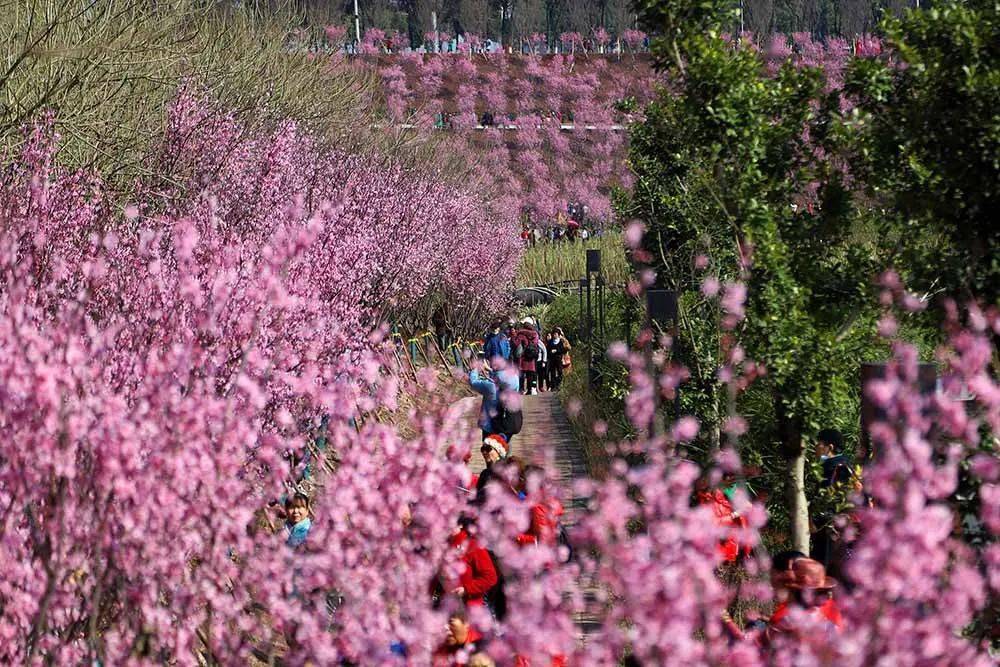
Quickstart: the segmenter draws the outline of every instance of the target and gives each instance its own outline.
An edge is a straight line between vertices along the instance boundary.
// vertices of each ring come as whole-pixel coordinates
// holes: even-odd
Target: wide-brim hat
[[[824,591],[831,590],[838,585],[837,581],[827,575],[824,565],[818,561],[808,558],[799,558],[794,561],[791,570],[794,577],[785,587],[796,590],[811,590]]]

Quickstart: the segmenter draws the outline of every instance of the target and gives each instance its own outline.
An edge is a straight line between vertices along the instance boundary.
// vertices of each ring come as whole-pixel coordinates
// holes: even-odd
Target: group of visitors
[[[446,633],[434,654],[433,665],[494,665],[486,650],[494,629],[492,622],[483,627],[483,619],[505,620],[507,616],[506,583],[507,575],[492,550],[482,543],[477,528],[477,517],[483,511],[487,493],[500,493],[507,503],[528,503],[530,484],[537,483],[543,471],[511,455],[505,446],[507,439],[498,433],[485,439],[481,450],[486,466],[481,474],[472,476],[469,509],[459,519],[449,542],[460,558],[461,568],[457,579],[449,580],[442,574],[433,584],[431,593],[436,606],[452,604]],[[568,548],[561,550],[563,532],[560,526],[563,509],[557,498],[547,497],[535,498],[529,510],[530,520],[526,529],[513,538],[512,543],[522,549],[543,545],[550,548],[550,554],[569,556]],[[528,662],[519,657],[514,664],[526,667]],[[564,665],[557,655],[552,661],[552,665]]]
[[[558,326],[544,333],[536,319],[526,315],[519,322],[511,318],[493,325],[468,376],[470,386],[482,397],[478,422],[482,436],[480,451],[485,467],[478,475],[471,474],[465,491],[470,500],[455,525],[449,542],[461,565],[454,577],[442,571],[431,585],[432,604],[449,611],[449,620],[434,652],[433,665],[463,665],[487,667],[495,664],[489,653],[489,643],[500,627],[483,619],[504,620],[507,615],[506,582],[508,576],[490,544],[484,544],[477,524],[483,513],[492,511],[500,503],[524,504],[530,519],[525,530],[511,539],[516,548],[546,547],[554,565],[573,556],[561,522],[564,510],[557,498],[537,491],[544,471],[514,455],[514,444],[523,427],[522,396],[559,388],[564,373],[570,366],[570,345]],[[741,627],[725,612],[721,622],[731,642],[751,642],[765,651],[777,643],[800,640],[804,631],[837,634],[844,623],[834,595],[840,584],[829,573],[840,566],[847,553],[834,528],[836,516],[815,516],[812,554],[786,550],[772,556],[770,579],[774,594],[774,609],[765,617],[755,617],[749,611]],[[750,556],[750,547],[738,541],[748,523],[736,509],[740,489],[747,490],[747,484],[726,473],[717,488],[712,488],[706,475],[695,484],[694,502],[708,508],[723,533],[717,548],[722,567],[734,567]],[[815,448],[821,472],[819,488],[860,490],[860,481],[844,451],[843,435],[834,429],[820,431]],[[271,506],[284,523],[285,543],[292,550],[303,548],[312,526],[309,496],[297,491]],[[392,650],[405,657],[406,646],[397,642]],[[564,665],[566,660],[556,654],[549,664]],[[518,658],[514,664],[523,667],[528,661]],[[625,663],[639,665],[633,657]]]
[[[540,392],[559,390],[565,373],[571,369],[572,359],[570,352],[572,348],[561,327],[555,327],[546,332],[534,318],[526,316],[517,324],[512,318],[505,323],[495,323],[484,340],[483,356],[488,365],[501,365],[511,377],[515,372],[518,376],[518,392],[527,395],[536,395]],[[484,396],[490,391],[488,386],[472,382],[473,389]]]
[[[600,237],[601,233],[599,229],[593,231],[575,220],[569,219],[565,222],[558,222],[545,227],[531,226],[527,223],[522,224],[521,238],[526,248],[546,242],[552,243],[581,241],[585,242],[593,237]]]
[[[602,233],[602,224],[598,221],[591,220],[589,206],[576,202],[569,202],[566,207],[566,212],[559,211],[554,219],[540,224],[535,221],[529,210],[522,211],[522,225],[521,238],[526,247],[532,247],[540,243],[547,242],[555,243],[564,241],[571,242],[579,240],[585,242],[592,237],[600,237]]]
[[[513,319],[494,325],[485,339],[483,352],[468,375],[470,386],[482,396],[479,423],[483,437],[480,450],[485,466],[481,473],[470,475],[468,512],[459,519],[451,544],[460,552],[462,567],[458,581],[449,586],[439,585],[437,594],[448,591],[463,604],[450,614],[446,636],[434,655],[434,665],[494,665],[487,652],[489,628],[476,627],[468,612],[476,608],[487,609],[491,618],[501,621],[507,616],[505,585],[507,575],[491,550],[481,543],[477,530],[477,516],[497,505],[486,501],[494,494],[500,494],[509,503],[527,503],[532,496],[528,527],[512,539],[519,548],[548,547],[553,558],[569,559],[571,553],[560,522],[564,512],[558,498],[536,493],[544,471],[512,454],[513,444],[523,425],[520,395],[535,395],[541,390],[558,388],[569,362],[570,346],[561,329],[555,328],[544,334],[534,318],[525,317],[517,324]],[[565,665],[562,656],[552,656],[551,665]],[[514,663],[520,667],[529,665],[526,659],[517,658]]]

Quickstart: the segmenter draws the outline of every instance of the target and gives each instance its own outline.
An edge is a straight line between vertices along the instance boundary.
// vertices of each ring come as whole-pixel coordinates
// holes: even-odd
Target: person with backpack
[[[513,358],[517,363],[522,375],[521,391],[526,395],[537,395],[537,363],[540,356],[539,346],[540,338],[531,317],[525,317],[521,322],[521,326],[516,332],[511,342],[513,350]]]
[[[480,358],[478,367],[470,371],[469,378],[470,387],[483,398],[478,422],[484,439],[492,434],[499,433],[505,436],[508,446],[513,436],[521,431],[522,421],[520,406],[513,405],[519,390],[519,379],[516,371],[508,366],[496,372],[492,369],[488,360]]]

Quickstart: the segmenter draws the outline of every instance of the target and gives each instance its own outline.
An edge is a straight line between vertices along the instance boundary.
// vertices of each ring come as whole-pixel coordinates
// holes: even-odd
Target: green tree
[[[809,542],[808,506],[805,491],[805,436],[856,411],[858,363],[871,353],[876,312],[870,281],[885,256],[868,211],[856,204],[836,157],[841,137],[839,95],[825,92],[822,72],[789,64],[772,77],[754,49],[722,39],[721,30],[731,19],[732,3],[673,0],[640,3],[640,16],[656,35],[654,54],[673,80],[647,112],[647,121],[634,131],[631,156],[637,179],[629,213],[644,218],[649,229],[646,241],[662,286],[681,291],[682,355],[693,370],[700,418],[713,425],[719,422],[723,397],[713,375],[721,349],[711,304],[698,296],[699,273],[692,269],[695,254],[707,252],[713,256],[713,270],[724,280],[741,276],[740,257],[753,257],[747,279],[747,319],[732,334],[752,358],[767,365],[768,377],[757,391],[766,391],[774,427],[771,444],[784,462],[788,509],[795,546],[805,551]]]
[[[847,90],[859,100],[853,118],[858,143],[853,164],[875,198],[886,203],[894,224],[899,227],[901,264],[910,268],[910,281],[928,291],[942,290],[965,299],[974,294],[995,301],[1000,295],[1000,62],[1000,5],[993,0],[972,0],[943,4],[923,12],[908,12],[900,19],[890,18],[883,24],[892,60],[858,60],[849,71]]]

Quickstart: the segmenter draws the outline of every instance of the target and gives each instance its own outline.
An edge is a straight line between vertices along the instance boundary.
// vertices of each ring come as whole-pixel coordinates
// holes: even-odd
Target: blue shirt
[[[307,518],[293,525],[286,523],[285,527],[288,535],[286,541],[286,545],[293,548],[297,547],[305,542],[311,527],[311,519]]]
[[[507,336],[503,333],[491,334],[488,338],[484,346],[484,353],[489,361],[499,357],[509,361],[511,352],[510,342]]]
[[[479,425],[482,430],[492,433],[492,418],[498,414],[499,398],[500,391],[498,385],[490,375],[484,375],[474,369],[469,376],[470,387],[483,397],[479,421]],[[512,392],[519,392],[519,377],[515,370],[507,369],[495,374],[504,391]]]

